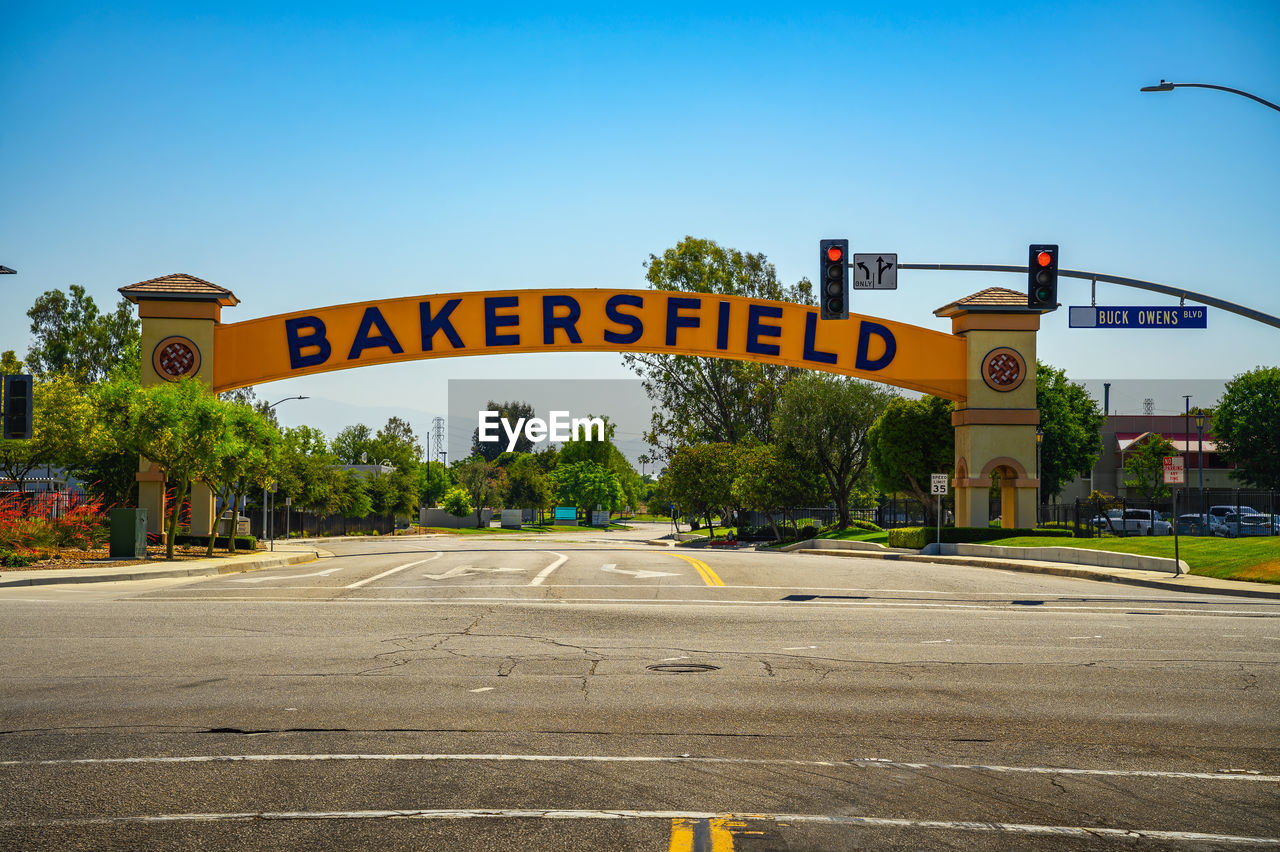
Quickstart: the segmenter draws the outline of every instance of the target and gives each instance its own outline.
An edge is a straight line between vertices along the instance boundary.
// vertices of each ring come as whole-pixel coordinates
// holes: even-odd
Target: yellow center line
[[[725,584],[711,568],[706,563],[699,559],[681,554],[672,554],[686,561],[694,567],[699,573],[708,586],[725,586]]]
[[[722,818],[702,819],[677,818],[672,820],[672,829],[668,852],[733,852],[734,847],[731,827],[744,827],[745,823]]]

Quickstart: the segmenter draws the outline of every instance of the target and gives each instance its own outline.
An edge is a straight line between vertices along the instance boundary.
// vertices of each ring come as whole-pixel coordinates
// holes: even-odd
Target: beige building
[[[1132,497],[1124,485],[1124,461],[1127,453],[1158,434],[1173,444],[1177,452],[1185,456],[1186,488],[1199,490],[1202,453],[1203,457],[1203,485],[1206,490],[1237,489],[1241,484],[1229,476],[1233,468],[1220,455],[1212,433],[1212,416],[1204,416],[1203,435],[1197,429],[1195,415],[1114,415],[1105,419],[1101,430],[1102,452],[1090,476],[1082,477],[1068,483],[1055,502],[1066,503],[1085,497],[1093,490],[1120,497]]]

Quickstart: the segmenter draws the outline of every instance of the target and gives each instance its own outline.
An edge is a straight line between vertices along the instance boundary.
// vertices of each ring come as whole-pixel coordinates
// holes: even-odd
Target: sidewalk
[[[860,542],[838,542],[823,540],[827,546],[820,548],[806,547],[807,541],[789,552],[797,553],[977,567],[1045,574],[1163,589],[1196,594],[1211,594],[1273,599],[1280,599],[1280,585],[1220,579],[1189,574],[1174,575],[1172,571],[1163,571],[1132,568],[1073,564],[1041,560],[967,556],[925,555],[915,551],[898,551],[885,548],[877,549]],[[861,547],[840,548],[838,544],[857,545]]]
[[[164,578],[196,577],[246,572],[307,562],[332,555],[326,551],[309,543],[289,542],[277,542],[275,552],[261,551],[241,556],[152,563],[140,565],[115,566],[110,559],[86,568],[67,569],[13,570],[0,572],[0,588],[5,587],[94,582],[112,582]]]

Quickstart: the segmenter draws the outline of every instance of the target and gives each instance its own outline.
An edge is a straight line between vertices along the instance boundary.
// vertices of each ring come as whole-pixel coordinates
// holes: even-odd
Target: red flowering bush
[[[86,550],[106,541],[107,533],[101,499],[72,499],[69,505],[63,495],[8,494],[0,498],[0,564],[10,567],[22,567],[49,556],[60,548]]]

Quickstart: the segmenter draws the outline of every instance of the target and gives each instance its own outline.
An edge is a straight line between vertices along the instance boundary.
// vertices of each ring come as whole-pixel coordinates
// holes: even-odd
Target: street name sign
[[[851,265],[853,272],[852,290],[897,290],[898,257],[896,253],[872,253],[860,254],[854,253]]]
[[[936,495],[944,495],[947,493],[948,477],[946,473],[933,473],[931,476],[931,494]]]
[[[1163,457],[1163,472],[1165,484],[1185,484],[1185,477],[1184,456],[1171,456],[1169,457]]]
[[[1153,329],[1172,329],[1179,328],[1202,329],[1207,328],[1207,307],[1200,306],[1069,306],[1069,328]]]

